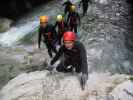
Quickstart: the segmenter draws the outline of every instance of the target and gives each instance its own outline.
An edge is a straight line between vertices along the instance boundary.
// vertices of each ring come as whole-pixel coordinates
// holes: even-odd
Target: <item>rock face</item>
[[[77,77],[76,73],[75,75],[59,73],[55,72],[51,75],[48,71],[35,71],[37,72],[28,73],[24,73],[13,79],[5,86],[3,88],[0,93],[0,100],[109,100],[106,98],[111,98],[111,95],[109,94],[113,89],[115,90],[111,93],[113,94],[114,93],[115,95],[120,93],[122,91],[118,89],[120,88],[124,88],[132,86],[133,83],[127,83],[130,81],[128,81],[124,83],[123,82],[129,79],[127,75],[123,75],[115,74],[117,75],[112,75],[108,73],[93,73],[89,75],[89,79],[87,82],[86,88],[83,92],[81,89],[79,82],[79,77]],[[125,98],[121,100],[130,100],[132,99],[128,99]],[[132,90],[128,92],[132,92],[133,90],[133,88],[130,89]],[[113,99],[110,99],[110,100],[114,100]],[[117,100],[118,99],[114,99],[115,100]],[[118,88],[117,86],[118,84]]]
[[[104,71],[108,70],[113,73],[119,72],[120,73],[127,73],[131,74],[133,70],[131,66],[132,66],[132,56],[133,58],[132,52],[129,51],[127,47],[127,41],[130,39],[126,36],[131,36],[131,34],[129,32],[128,27],[130,27],[129,20],[130,22],[129,18],[132,16],[129,13],[129,8],[127,2],[126,4],[126,0],[95,0],[95,2],[90,5],[88,10],[88,14],[82,18],[82,23],[80,28],[79,29],[81,34],[81,39],[80,39],[85,45],[87,49],[88,63],[89,66],[92,71],[96,70],[102,72],[100,71]],[[106,3],[104,2],[107,1]]]
[[[15,18],[19,16],[33,8],[43,3],[45,3],[50,0],[20,0],[22,1],[16,0],[1,0],[0,7],[0,13],[1,11],[0,16],[11,18]]]
[[[11,79],[15,77],[19,74],[23,72],[31,72],[37,70],[41,70],[45,69],[44,65],[45,66],[47,65],[47,60],[49,57],[46,52],[46,49],[38,50],[37,48],[36,51],[34,46],[26,47],[25,45],[25,48],[21,47],[17,47],[10,49],[12,48],[0,48],[0,88]]]
[[[131,81],[128,81],[124,82],[116,87],[112,92],[111,94],[114,98],[114,100],[133,100],[133,82]]]
[[[44,71],[46,72],[36,72],[28,74],[23,74],[17,77],[8,83],[11,85],[4,88],[6,89],[3,89],[2,94],[3,95],[1,100],[10,100],[14,99],[18,100],[23,99],[21,100],[35,100],[33,99],[42,100],[44,99],[49,100],[65,100],[63,99],[68,98],[70,100],[69,98],[73,98],[73,100],[77,100],[77,98],[76,96],[80,95],[81,90],[80,90],[79,86],[80,87],[78,82],[76,78],[71,76],[65,77],[63,76],[65,75],[60,76],[59,74],[52,76],[53,75],[48,75],[48,72]],[[74,89],[76,89],[77,92],[75,92],[75,90],[71,89],[71,87],[72,85]],[[17,85],[18,86],[17,90],[14,91]],[[12,94],[10,94],[7,93],[10,93],[12,90]],[[5,95],[6,94],[4,93],[9,94],[7,95],[9,96]],[[22,95],[26,95],[24,96],[23,96]],[[15,85],[14,83],[15,81]],[[71,94],[70,92],[71,90]],[[21,96],[23,97],[21,98]],[[17,95],[14,95],[15,94]]]

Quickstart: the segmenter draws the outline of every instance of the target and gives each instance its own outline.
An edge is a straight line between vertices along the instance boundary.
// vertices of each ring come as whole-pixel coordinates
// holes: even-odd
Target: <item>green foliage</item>
[[[133,76],[130,76],[129,79],[130,80],[133,82]]]

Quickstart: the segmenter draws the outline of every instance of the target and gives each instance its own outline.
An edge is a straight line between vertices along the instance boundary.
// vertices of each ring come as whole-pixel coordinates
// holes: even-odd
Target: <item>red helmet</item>
[[[63,38],[64,41],[75,41],[76,39],[76,34],[74,32],[68,31],[64,33]]]

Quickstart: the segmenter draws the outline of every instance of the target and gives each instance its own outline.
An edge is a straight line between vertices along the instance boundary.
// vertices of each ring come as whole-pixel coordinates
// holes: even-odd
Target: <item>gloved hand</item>
[[[88,75],[84,73],[83,72],[81,78],[80,82],[82,90],[86,89],[85,88],[85,85],[88,79]]]
[[[48,66],[47,70],[49,71],[53,71],[54,67],[50,66]]]
[[[48,64],[47,69],[48,71],[52,72],[54,68],[55,67],[50,64]]]

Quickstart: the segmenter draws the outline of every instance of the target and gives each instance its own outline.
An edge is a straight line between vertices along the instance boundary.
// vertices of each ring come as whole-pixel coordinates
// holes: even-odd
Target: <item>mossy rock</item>
[[[4,18],[0,18],[0,33],[4,32],[10,29],[11,25],[13,21],[9,19]]]
[[[130,80],[133,82],[133,76],[130,76],[129,79]]]

